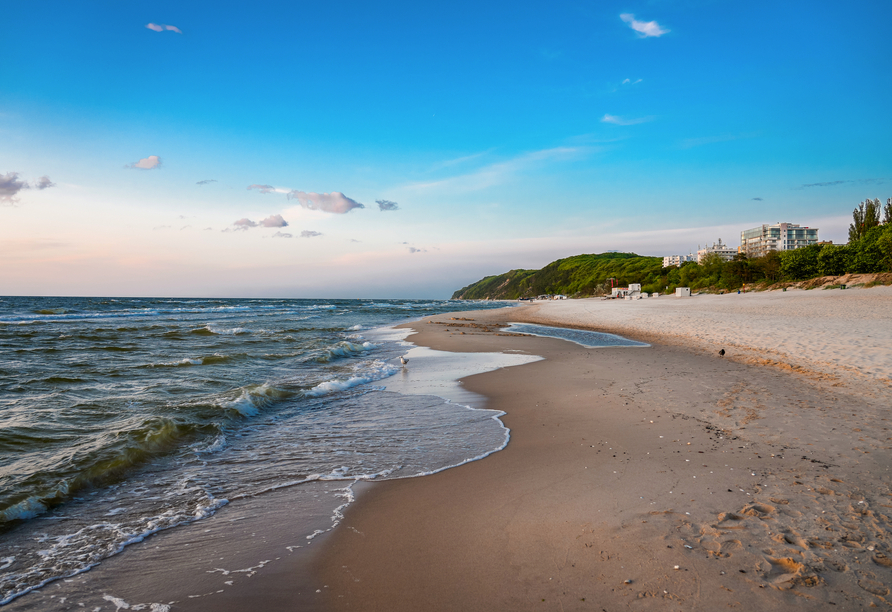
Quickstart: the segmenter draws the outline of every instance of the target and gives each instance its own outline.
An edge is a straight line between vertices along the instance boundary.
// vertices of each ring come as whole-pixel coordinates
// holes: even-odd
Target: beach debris
[[[673,569],[676,570],[680,570],[680,566],[678,565],[674,565]]]
[[[624,579],[624,584],[632,584],[633,581],[630,579],[626,579],[625,581]]]
[[[720,357],[723,357],[725,355],[725,351],[723,347],[722,349],[720,349],[719,353],[718,353]]]

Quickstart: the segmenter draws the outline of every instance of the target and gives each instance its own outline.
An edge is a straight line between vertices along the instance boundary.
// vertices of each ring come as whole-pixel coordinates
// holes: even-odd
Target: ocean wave
[[[377,360],[365,367],[364,371],[358,372],[352,376],[342,379],[332,379],[318,384],[311,389],[305,392],[306,396],[311,397],[320,397],[386,378],[400,371],[399,367]]]
[[[334,345],[325,348],[314,354],[313,358],[316,362],[323,363],[327,363],[333,359],[353,356],[367,351],[377,346],[369,342],[364,342],[360,343],[345,341],[341,341]]]
[[[256,416],[260,411],[276,402],[293,397],[298,394],[296,392],[274,386],[268,383],[257,385],[252,385],[242,388],[240,397],[222,404],[225,408],[232,410],[244,417]]]

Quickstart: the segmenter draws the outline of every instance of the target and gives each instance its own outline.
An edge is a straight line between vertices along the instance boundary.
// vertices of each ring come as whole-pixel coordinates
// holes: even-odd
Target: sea
[[[445,367],[452,377],[527,361],[532,357],[508,356],[481,361],[437,360],[432,351],[411,348],[393,325],[441,313],[501,307],[506,303],[425,300],[202,299],[0,297],[0,605],[58,579],[78,574],[150,535],[207,518],[232,501],[323,481],[346,483],[329,500],[331,520],[305,536],[331,528],[350,498],[350,484],[362,480],[397,478],[427,474],[482,457],[505,446],[509,434],[494,411],[480,409],[450,381],[432,376],[413,386],[406,373],[427,362],[429,373]],[[405,368],[398,357],[414,354]]]

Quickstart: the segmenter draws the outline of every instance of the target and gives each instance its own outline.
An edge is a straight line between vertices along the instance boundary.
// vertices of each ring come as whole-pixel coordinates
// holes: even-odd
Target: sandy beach
[[[800,291],[628,301],[585,300],[541,302],[520,307],[439,315],[406,324],[417,355],[392,383],[501,411],[511,439],[505,448],[481,460],[423,477],[357,484],[339,526],[309,541],[301,535],[315,517],[294,516],[295,495],[313,496],[344,483],[319,483],[232,502],[211,518],[149,538],[83,574],[51,584],[8,605],[9,610],[126,609],[181,610],[573,610],[856,610],[889,606],[892,583],[892,422],[889,407],[892,403],[892,289],[881,287],[840,291]],[[468,353],[503,353],[525,363],[463,378],[460,386],[413,381],[429,349],[459,353],[450,368],[459,373]],[[650,344],[642,348],[587,348],[564,340],[510,333],[509,322],[526,322],[613,332]]]
[[[461,315],[470,322],[441,317],[413,325],[412,343],[453,351],[518,351],[544,356],[545,360],[464,379],[466,389],[485,394],[513,433],[509,447],[489,458],[428,477],[375,484],[363,493],[312,565],[325,609],[406,610],[831,609],[887,608],[892,576],[890,460],[890,289],[860,290],[663,298],[635,302],[586,300],[538,304],[527,308]],[[510,320],[569,325],[622,333],[653,344],[647,349],[588,349],[561,340],[500,335],[496,324]]]

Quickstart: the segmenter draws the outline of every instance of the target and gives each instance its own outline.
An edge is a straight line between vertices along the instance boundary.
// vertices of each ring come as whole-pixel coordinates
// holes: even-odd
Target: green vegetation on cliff
[[[614,278],[617,285],[624,286],[631,282],[650,284],[661,282],[662,258],[640,256],[633,253],[603,253],[579,255],[555,261],[540,270],[515,270],[496,276],[487,277],[454,293],[452,299],[515,299],[546,294],[587,295],[609,292],[610,278]]]
[[[853,210],[853,222],[849,229],[849,243],[844,245],[821,243],[790,251],[773,251],[759,258],[749,258],[741,252],[729,262],[714,254],[706,256],[700,265],[689,261],[678,267],[662,268],[662,258],[641,256],[631,253],[609,253],[580,255],[555,261],[540,270],[515,270],[496,276],[487,277],[454,293],[452,299],[512,299],[532,297],[545,294],[563,294],[574,297],[610,294],[611,277],[617,287],[639,282],[644,292],[673,292],[676,287],[683,286],[699,291],[735,290],[745,285],[769,285],[776,282],[797,281],[848,274],[879,274],[892,271],[892,197],[883,206],[880,200],[868,198]]]

